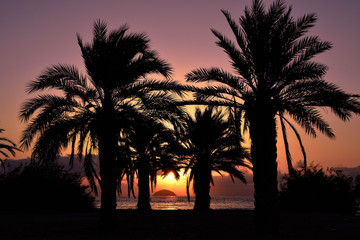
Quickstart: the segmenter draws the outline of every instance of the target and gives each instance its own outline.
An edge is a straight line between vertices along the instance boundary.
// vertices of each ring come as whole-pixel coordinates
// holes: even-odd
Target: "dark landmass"
[[[153,211],[146,213],[141,213],[135,210],[118,210],[117,215],[117,223],[115,228],[101,227],[98,209],[91,212],[54,214],[50,215],[42,214],[0,213],[0,231],[2,240],[11,240],[20,239],[24,240],[47,239],[87,240],[92,239],[204,239],[242,239],[246,240],[253,239],[274,239],[278,240],[319,239],[360,239],[360,217],[338,214],[316,213],[280,213],[280,234],[272,236],[263,236],[256,233],[254,226],[254,211],[238,210],[213,210],[207,213],[200,214],[189,210],[165,211]]]
[[[177,195],[173,192],[169,190],[164,189],[159,191],[158,191],[153,194],[153,196],[175,196]]]

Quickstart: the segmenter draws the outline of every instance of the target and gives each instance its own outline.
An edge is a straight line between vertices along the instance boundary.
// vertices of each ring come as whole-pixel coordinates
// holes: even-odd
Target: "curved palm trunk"
[[[149,182],[150,170],[149,160],[146,156],[142,155],[141,155],[139,159],[138,174],[138,205],[137,203],[138,210],[142,211],[146,211],[151,210],[150,199],[150,186],[149,188],[150,180]]]
[[[264,107],[262,108],[252,109],[253,111],[249,114],[251,145],[251,153],[253,168],[253,176],[255,191],[255,201],[256,223],[258,230],[266,232],[277,232],[278,228],[278,194],[277,171],[277,165],[276,128],[275,115],[269,111],[269,108]]]
[[[204,159],[198,159],[199,165],[196,167],[194,175],[194,183],[195,201],[194,210],[201,211],[205,211],[209,210],[210,206],[210,199],[211,201],[210,192],[211,170],[210,166],[206,158],[202,158]]]

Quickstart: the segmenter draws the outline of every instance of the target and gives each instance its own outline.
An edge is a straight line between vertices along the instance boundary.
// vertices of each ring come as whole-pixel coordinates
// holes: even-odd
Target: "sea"
[[[254,210],[254,196],[212,196],[211,201],[210,208],[216,210]],[[189,202],[187,196],[153,196],[150,203],[153,210],[189,210],[193,209],[194,205],[195,198],[191,197]],[[137,199],[133,197],[120,196],[117,200],[117,209],[137,209]],[[95,198],[95,206],[100,209],[100,198]]]

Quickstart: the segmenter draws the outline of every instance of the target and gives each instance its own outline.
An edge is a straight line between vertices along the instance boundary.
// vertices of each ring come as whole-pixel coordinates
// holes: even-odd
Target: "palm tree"
[[[10,140],[6,138],[2,137],[0,137],[0,155],[1,153],[2,157],[9,158],[9,154],[12,154],[10,155],[15,156],[16,152],[14,151],[19,151],[19,149],[17,148],[15,143],[14,143]],[[0,166],[1,164],[5,173],[5,167],[4,162],[2,158],[0,158]],[[0,133],[1,133],[5,131],[4,129],[0,129]]]
[[[175,136],[174,131],[165,126],[162,121],[164,116],[159,115],[159,111],[157,114],[152,116],[148,114],[133,114],[132,122],[124,132],[123,145],[127,147],[133,161],[133,166],[137,169],[138,183],[138,210],[147,211],[151,209],[150,202],[150,187],[156,186],[157,175],[158,171],[162,171],[164,175],[171,171],[177,173],[178,168],[177,163],[178,163],[175,151],[179,146]],[[158,118],[162,116],[162,120]]]
[[[187,161],[185,164],[185,174],[190,170],[187,182],[187,194],[189,199],[189,188],[192,181],[195,194],[195,202],[194,209],[201,211],[209,210],[210,204],[210,184],[213,183],[212,172],[216,172],[221,175],[224,172],[228,173],[234,182],[234,177],[240,179],[245,184],[246,180],[243,174],[238,168],[240,166],[245,166],[249,167],[244,160],[247,156],[245,149],[241,148],[239,143],[237,137],[232,130],[229,122],[224,120],[224,116],[221,111],[214,111],[214,107],[208,107],[203,112],[197,107],[194,120],[191,116],[188,116],[185,127],[180,135],[184,146],[183,155]]]
[[[67,146],[71,146],[71,154],[70,163],[72,163],[76,149],[80,159],[85,154],[84,167],[92,187],[96,189],[95,183],[96,179],[100,182],[101,192],[101,209],[105,216],[113,215],[116,207],[116,188],[124,174],[130,174],[126,168],[128,164],[126,157],[121,155],[121,147],[119,143],[121,136],[121,130],[126,123],[130,112],[159,109],[167,109],[170,105],[171,98],[166,90],[172,88],[176,88],[177,84],[169,79],[172,71],[168,63],[158,57],[157,53],[149,49],[149,41],[145,34],[139,33],[128,33],[129,26],[125,25],[116,30],[108,32],[106,23],[101,20],[94,22],[93,43],[84,44],[80,36],[77,36],[88,75],[81,74],[75,66],[59,64],[50,67],[34,81],[29,84],[26,92],[31,93],[48,90],[57,90],[59,91],[45,94],[40,94],[24,103],[20,112],[20,119],[28,123],[21,140],[22,148],[29,148],[33,140],[36,139],[33,149],[32,158],[42,161],[54,160]],[[100,177],[95,171],[91,155],[99,153]],[[168,79],[161,81],[144,78],[148,74],[160,74]]]
[[[216,30],[212,29],[213,34],[218,38],[217,45],[221,47],[229,57],[236,76],[220,68],[198,69],[187,74],[188,81],[197,82],[214,81],[222,84],[217,86],[210,86],[197,93],[198,101],[214,105],[234,106],[243,111],[246,125],[249,129],[251,141],[251,155],[255,188],[255,206],[258,222],[258,227],[267,231],[277,230],[277,200],[278,196],[277,171],[277,118],[282,121],[282,125],[290,123],[285,117],[290,117],[302,127],[308,135],[316,137],[316,129],[330,138],[334,137],[333,131],[323,117],[318,107],[328,107],[341,119],[345,121],[349,120],[353,113],[360,114],[360,103],[357,96],[346,93],[334,84],[326,82],[323,78],[327,68],[322,64],[312,61],[313,57],[331,48],[331,44],[316,37],[305,36],[309,29],[314,26],[317,18],[315,14],[308,14],[298,19],[293,19],[291,7],[287,8],[283,1],[275,1],[266,11],[262,0],[254,0],[251,7],[246,7],[244,16],[240,17],[238,25],[231,17],[228,11],[222,10],[235,37],[237,47],[234,42]]]

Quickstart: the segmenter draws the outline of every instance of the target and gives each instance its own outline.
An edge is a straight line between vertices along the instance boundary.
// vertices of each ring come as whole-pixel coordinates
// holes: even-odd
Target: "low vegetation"
[[[317,211],[326,212],[349,213],[354,213],[356,206],[356,200],[360,195],[360,176],[357,177],[355,181],[352,177],[346,175],[341,171],[332,168],[325,170],[318,166],[311,165],[307,169],[307,173],[303,170],[297,172],[292,175],[285,175],[283,184],[281,185],[280,200],[280,207],[285,210],[296,211]]]
[[[78,175],[64,170],[61,166],[55,165],[45,165],[37,163],[32,163],[25,166],[20,166],[9,172],[0,175],[0,190],[1,196],[0,201],[1,209],[7,211],[32,212],[55,212],[88,210],[93,208],[94,198],[91,196],[87,186],[82,185],[82,178]]]

